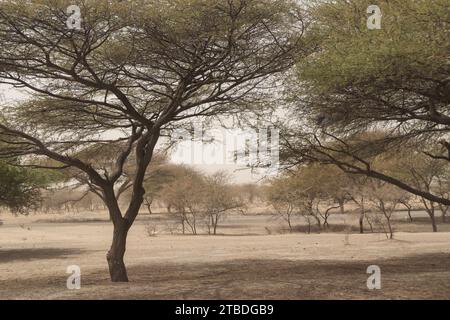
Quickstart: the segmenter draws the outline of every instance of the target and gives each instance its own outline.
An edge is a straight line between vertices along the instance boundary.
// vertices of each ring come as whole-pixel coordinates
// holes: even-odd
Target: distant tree
[[[196,235],[199,222],[201,222],[203,217],[203,213],[202,209],[203,201],[202,193],[204,192],[204,177],[199,171],[185,167],[180,168],[182,173],[182,174],[177,175],[170,183],[164,186],[161,192],[161,196],[164,202],[173,209],[172,215],[178,220],[182,227],[182,231],[184,235],[188,228],[192,234]]]
[[[449,195],[448,191],[445,187],[446,177],[450,168],[449,164],[440,160],[431,158],[422,152],[416,149],[409,149],[399,148],[396,152],[398,158],[387,155],[384,160],[382,166],[384,171],[388,173],[390,176],[397,177],[415,188],[444,197]],[[433,232],[437,232],[436,211],[441,204],[443,210],[442,215],[445,220],[446,206],[439,202],[431,201],[425,196],[418,197],[422,203],[425,210],[429,216],[431,221]],[[421,150],[427,150],[425,147]]]
[[[303,196],[302,191],[303,186],[297,184],[300,181],[287,174],[280,177],[274,178],[270,180],[268,185],[265,189],[265,199],[274,209],[278,217],[282,218],[287,224],[291,233],[293,230],[293,217],[300,214],[300,209],[304,203],[302,202]]]
[[[208,233],[211,234],[216,235],[219,224],[224,218],[226,214],[230,213],[233,211],[242,211],[244,208],[244,204],[229,182],[229,176],[223,172],[218,172],[206,177],[204,183],[204,188],[202,194],[203,202],[202,200],[203,209],[206,215],[206,224],[208,229]]]
[[[242,200],[250,204],[254,204],[255,201],[259,198],[261,189],[260,191],[259,185],[258,185],[254,183],[246,183],[242,184],[234,185],[234,188],[235,192],[239,193]]]
[[[349,176],[333,166],[315,165],[304,166],[300,168],[298,173],[299,177],[303,182],[307,188],[308,201],[309,201],[308,207],[320,229],[322,223],[326,229],[329,226],[328,219],[331,214],[335,210],[339,208],[342,215],[345,211],[344,204],[351,199],[351,195],[349,194],[354,182]]]
[[[269,185],[266,189],[266,198],[268,202],[276,211],[288,224],[291,231],[293,230],[292,223],[292,219],[295,215],[299,215],[303,217],[310,227],[311,221],[315,221],[319,229],[323,227],[328,228],[329,224],[328,219],[333,210],[340,208],[339,199],[345,193],[347,198],[349,198],[348,191],[350,187],[343,174],[329,166],[324,166],[312,165],[310,166],[304,166],[269,181]]]
[[[359,231],[362,235],[364,232],[364,221],[368,219],[366,215],[368,210],[367,206],[368,204],[368,188],[367,183],[369,179],[365,177],[355,176],[357,177],[352,177],[352,183],[351,187],[348,192],[351,200],[357,207],[359,211],[359,220],[358,218],[359,226]]]
[[[368,192],[368,197],[372,206],[376,212],[382,214],[387,224],[389,236],[388,239],[393,239],[394,235],[394,231],[392,225],[392,216],[395,211],[404,198],[406,192],[394,186],[383,181],[375,180],[373,179],[368,182],[369,186]]]
[[[405,195],[402,200],[401,198],[400,204],[404,206],[406,208],[408,216],[410,222],[412,222],[414,221],[411,213],[412,211],[412,206],[411,202],[413,199],[413,195],[411,194],[405,194]]]
[[[45,187],[49,182],[49,178],[47,177],[45,172],[38,172],[28,169],[15,166],[8,162],[0,161],[0,207],[6,207],[15,213],[24,213],[31,209],[35,209],[39,206],[41,199],[41,189]]]

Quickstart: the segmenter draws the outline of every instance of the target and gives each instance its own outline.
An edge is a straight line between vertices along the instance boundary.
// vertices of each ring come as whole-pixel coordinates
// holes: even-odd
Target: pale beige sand
[[[130,232],[126,257],[131,282],[126,284],[113,284],[109,283],[105,255],[110,243],[112,228],[108,222],[74,223],[35,223],[36,217],[14,219],[7,218],[4,225],[0,227],[0,299],[155,299],[213,299],[218,298],[241,299],[306,299],[427,298],[450,299],[450,233],[396,233],[394,241],[388,241],[383,234],[351,234],[346,241],[346,234],[307,234],[188,236],[166,234],[148,237],[144,222],[138,222]],[[371,291],[366,288],[366,267],[373,264],[380,265],[382,273],[382,290]],[[66,290],[66,267],[74,264],[80,266],[82,271],[82,289],[77,291]]]

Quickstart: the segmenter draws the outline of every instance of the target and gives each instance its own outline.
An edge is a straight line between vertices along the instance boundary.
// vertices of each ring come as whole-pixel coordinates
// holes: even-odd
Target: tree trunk
[[[365,212],[363,211],[362,210],[359,218],[359,222],[360,232],[362,235],[364,232],[364,222]]]
[[[114,226],[113,239],[111,247],[107,254],[107,258],[111,280],[113,282],[128,282],[128,278],[126,268],[124,262],[124,256],[126,248],[126,240],[129,228],[125,220],[118,225]]]
[[[206,225],[208,229],[208,235],[211,235],[212,233],[212,231],[211,230],[213,225],[212,216],[211,214],[208,214],[208,219]]]
[[[193,235],[197,235],[196,224],[196,219],[194,214],[192,228]]]
[[[409,203],[405,200],[403,201],[401,201],[400,204],[402,204],[407,210],[408,217],[410,222],[413,222],[413,219],[411,214],[412,208],[411,204],[410,206]]]
[[[289,231],[292,232],[293,230],[291,222],[291,218],[289,213],[287,216],[287,222],[289,227]]]
[[[341,198],[339,199],[338,200],[340,211],[340,213],[343,214],[345,213],[345,208],[344,199]]]
[[[319,227],[319,233],[322,228],[321,220],[320,219],[317,215],[313,215],[313,216],[317,223],[318,229]]]
[[[361,206],[360,204],[361,211],[359,219],[360,234],[363,234],[364,232],[364,224],[365,212],[364,199],[362,196],[361,201]]]
[[[445,223],[447,222],[447,217],[446,219],[448,208],[443,206],[442,204],[439,204],[439,208],[441,212],[441,214],[442,222]]]
[[[102,187],[103,200],[108,209],[112,221],[114,226],[112,243],[106,257],[108,263],[111,280],[113,282],[128,282],[127,270],[124,261],[124,257],[126,249],[126,241],[128,232],[136,218],[144,201],[145,190],[143,186],[146,171],[149,165],[153,155],[153,151],[159,138],[159,127],[148,132],[139,139],[135,147],[136,161],[136,168],[135,175],[132,186],[131,198],[127,209],[124,215],[122,215],[114,188],[114,184],[120,177],[123,173],[123,168],[124,162],[118,161],[116,170],[111,176],[111,180],[106,181],[99,178],[98,173],[90,177],[98,181],[98,185]],[[128,152],[121,155],[125,156],[124,161],[131,151],[132,143]]]
[[[216,235],[217,233],[218,220],[218,216],[215,216],[213,222],[214,223],[213,226],[213,235]]]
[[[373,232],[374,234],[374,230],[373,225],[368,216],[366,215],[365,214],[367,224],[368,224],[372,234]]]
[[[149,215],[152,215],[151,205],[152,205],[153,200],[150,200],[150,201],[147,199],[145,199],[145,205],[147,208],[147,212],[148,210]]]
[[[435,215],[435,208],[434,203],[430,202],[429,206],[425,200],[423,201],[425,208],[426,211],[429,215],[431,220],[433,233],[434,232],[438,232],[437,227]]]
[[[393,237],[393,231],[390,219],[391,218],[385,215],[387,222],[390,235],[390,238],[392,241]]]
[[[431,219],[433,232],[438,232],[437,227],[436,221],[435,217],[434,212],[430,214],[430,217]]]
[[[408,210],[408,216],[411,223],[413,222],[413,219],[411,213],[411,208],[406,209]]]

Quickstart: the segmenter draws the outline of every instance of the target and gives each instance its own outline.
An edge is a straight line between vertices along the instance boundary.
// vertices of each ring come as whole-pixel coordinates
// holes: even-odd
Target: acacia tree
[[[384,217],[388,227],[389,235],[389,239],[394,239],[394,232],[391,219],[393,214],[398,206],[401,202],[404,197],[405,191],[383,181],[373,179],[368,182],[369,186],[368,192],[369,190],[368,196],[372,205],[376,211],[376,213],[381,213]]]
[[[208,233],[216,236],[219,223],[223,220],[225,215],[233,211],[242,211],[244,208],[244,202],[237,196],[229,182],[229,176],[224,172],[218,172],[209,176],[205,177],[202,194],[202,206],[206,216],[206,224],[208,229]]]
[[[367,184],[368,179],[365,177],[352,177],[352,184],[348,191],[348,195],[351,200],[357,207],[359,211],[359,216],[358,220],[360,233],[363,234],[364,232],[364,221],[370,222],[367,218],[367,203],[368,199]]]
[[[292,218],[296,215],[301,215],[308,224],[310,231],[311,221],[315,221],[319,229],[329,227],[328,220],[333,210],[340,208],[337,195],[341,195],[344,190],[349,190],[348,180],[338,180],[344,176],[340,172],[329,167],[314,165],[310,166],[304,166],[288,172],[281,176],[270,180],[265,192],[266,200],[287,223],[291,232],[293,231]]]
[[[303,166],[298,170],[297,175],[304,186],[307,204],[307,208],[310,214],[316,221],[319,229],[323,226],[325,228],[329,227],[328,219],[334,210],[339,208],[341,213],[344,213],[344,206],[345,202],[352,199],[349,192],[353,184],[353,180],[339,170],[331,166],[316,165]]]
[[[300,185],[300,180],[289,174],[285,174],[285,175],[271,179],[265,190],[265,198],[268,204],[272,206],[276,212],[277,216],[285,220],[288,225],[290,233],[293,231],[293,227],[292,220],[294,216],[300,214],[300,210],[303,206],[303,185]]]
[[[394,162],[396,164],[390,174],[393,176],[401,177],[403,181],[407,181],[409,185],[411,185],[420,190],[423,190],[429,193],[433,193],[443,198],[448,197],[448,190],[445,190],[444,183],[445,177],[448,170],[448,164],[436,159],[431,159],[426,155],[417,151],[412,153],[413,156],[404,157],[407,151],[403,150],[397,150],[400,159]],[[433,232],[437,232],[437,226],[435,212],[437,208],[442,209],[442,216],[444,220],[446,212],[446,206],[429,200],[423,196],[418,197],[422,203],[424,208],[431,220]]]
[[[367,0],[357,0],[350,2],[343,0],[326,0],[314,2],[310,9],[313,23],[309,34],[316,44],[316,53],[298,63],[297,79],[288,94],[292,103],[292,125],[287,121],[283,139],[288,164],[311,161],[334,165],[351,174],[364,175],[393,184],[409,192],[433,202],[449,205],[450,199],[431,190],[419,188],[378,168],[374,163],[375,156],[391,150],[393,158],[399,146],[412,149],[425,144],[429,150],[422,149],[429,157],[448,163],[450,159],[450,145],[448,141],[450,128],[450,77],[448,0],[424,1],[382,0],[377,2],[383,16],[381,30],[368,30],[366,24],[368,16],[366,12],[371,2]],[[384,129],[384,134],[377,137],[372,133]],[[306,125],[299,128],[298,121],[303,121]]]
[[[299,46],[303,28],[293,4],[283,0],[251,0],[209,1],[195,0],[87,1],[43,0],[32,2],[7,0],[0,2],[0,82],[33,94],[20,105],[3,108],[0,123],[0,138],[9,144],[4,153],[17,156],[36,155],[53,159],[59,163],[51,169],[74,167],[86,176],[86,180],[98,190],[107,207],[114,227],[112,244],[107,256],[111,281],[128,281],[124,258],[127,235],[141,207],[145,192],[143,185],[147,168],[151,161],[159,138],[185,121],[197,117],[209,117],[233,113],[245,109],[252,101],[249,93],[256,92],[255,99],[260,99],[264,92],[258,89],[270,77],[289,68],[292,62],[291,57]],[[121,145],[110,168],[98,167],[88,159],[81,159],[76,156],[83,149],[98,143],[112,145]],[[134,154],[135,169],[130,188],[132,194],[125,212],[120,209],[116,193],[123,181],[124,164]],[[67,7],[76,3],[80,6],[82,21],[80,30],[67,28]]]
[[[174,209],[172,213],[181,224],[183,234],[185,234],[187,227],[188,227],[193,235],[197,234],[198,223],[202,217],[202,203],[203,201],[202,194],[204,190],[204,176],[196,170],[185,167],[179,167],[177,175],[171,182],[164,186],[161,192],[161,195],[167,206]]]

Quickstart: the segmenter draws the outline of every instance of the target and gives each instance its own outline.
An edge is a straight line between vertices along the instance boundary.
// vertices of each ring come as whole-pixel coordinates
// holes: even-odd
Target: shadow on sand
[[[63,248],[65,249],[55,248],[26,248],[22,249],[0,249],[0,263],[16,261],[44,260],[47,259],[64,259],[72,255],[77,255],[82,253],[86,250],[78,249],[71,249]]]

